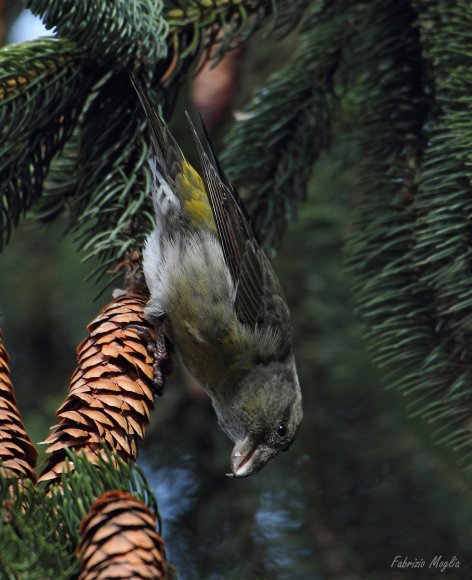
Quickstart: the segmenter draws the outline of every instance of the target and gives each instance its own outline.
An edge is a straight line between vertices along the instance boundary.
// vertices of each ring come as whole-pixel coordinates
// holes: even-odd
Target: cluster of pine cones
[[[78,366],[73,374],[67,398],[57,412],[59,421],[46,441],[48,458],[38,479],[35,472],[37,452],[23,425],[10,377],[9,358],[0,333],[0,477],[13,478],[22,485],[60,486],[62,472],[75,469],[66,451],[72,449],[86,456],[93,464],[107,456],[103,444],[127,462],[137,458],[137,441],[143,438],[157,394],[163,388],[163,377],[158,366],[164,361],[155,359],[155,350],[149,348],[143,336],[155,341],[154,331],[142,314],[147,299],[141,294],[124,293],[103,308],[97,317],[88,326],[89,334],[77,349]],[[146,506],[130,494],[120,491],[108,491],[95,500],[80,526],[81,540],[77,553],[81,566],[80,580],[139,577],[156,579],[169,577],[163,541],[157,532],[156,515]]]

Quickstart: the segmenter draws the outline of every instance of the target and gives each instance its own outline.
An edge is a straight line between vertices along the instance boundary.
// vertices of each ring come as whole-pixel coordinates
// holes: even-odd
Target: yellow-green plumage
[[[181,172],[177,173],[175,180],[176,188],[182,201],[182,211],[187,216],[194,227],[202,226],[210,229],[216,233],[216,229],[211,208],[202,178],[185,159],[182,164]]]
[[[212,391],[219,387],[227,389],[230,396],[237,378],[247,374],[257,361],[263,358],[272,347],[267,347],[267,342],[272,342],[272,337],[266,337],[249,332],[247,328],[239,323],[234,310],[231,306],[231,296],[223,296],[227,281],[220,279],[219,272],[213,272],[213,276],[206,276],[205,273],[195,274],[189,281],[185,271],[177,269],[176,274],[170,277],[169,282],[174,290],[167,303],[167,313],[172,323],[169,333],[184,354],[186,364],[190,371]]]

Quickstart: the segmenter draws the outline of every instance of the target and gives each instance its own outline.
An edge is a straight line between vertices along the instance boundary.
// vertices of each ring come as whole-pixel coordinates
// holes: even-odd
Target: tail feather
[[[184,160],[183,153],[162,119],[152,105],[143,86],[132,73],[130,78],[144,110],[151,128],[151,139],[153,154],[150,160],[150,165],[153,178],[153,184],[152,188],[154,208],[159,227],[162,216],[168,218],[180,211],[181,205],[176,193],[175,178],[181,170]]]
[[[165,175],[170,175],[173,179],[180,165],[181,168],[184,158],[183,153],[162,119],[152,105],[147,95],[143,86],[134,75],[130,75],[131,81],[137,93],[149,122],[151,129],[151,135],[153,150],[158,162],[160,172]]]
[[[206,189],[201,177],[185,158],[180,148],[164,122],[151,104],[144,87],[135,77],[131,76],[131,80],[140,100],[148,120],[151,130],[152,154],[150,161],[150,166],[153,178],[152,187],[153,200],[159,233],[163,234],[167,225],[170,232],[175,226],[179,227],[184,223],[198,228],[205,227],[211,230],[215,227],[210,203]],[[211,149],[210,155],[213,162],[217,164],[216,156]],[[219,172],[223,175],[219,166]]]

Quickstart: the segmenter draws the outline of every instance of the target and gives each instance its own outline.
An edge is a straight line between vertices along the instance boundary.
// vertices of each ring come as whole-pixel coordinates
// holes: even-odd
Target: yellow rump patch
[[[200,226],[204,225],[210,229],[216,231],[213,215],[202,178],[188,162],[184,161],[182,168],[182,172],[176,176],[176,184],[183,203],[183,210],[193,226]]]

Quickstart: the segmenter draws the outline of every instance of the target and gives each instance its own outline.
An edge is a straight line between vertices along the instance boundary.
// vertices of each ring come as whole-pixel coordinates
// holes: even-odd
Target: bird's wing
[[[204,180],[225,259],[236,287],[235,307],[239,320],[253,328],[261,324],[278,327],[288,335],[290,326],[288,311],[278,280],[254,233],[249,217],[242,202],[221,168],[208,138],[204,125],[202,124],[206,150],[192,122],[189,118],[197,146],[203,170]]]

